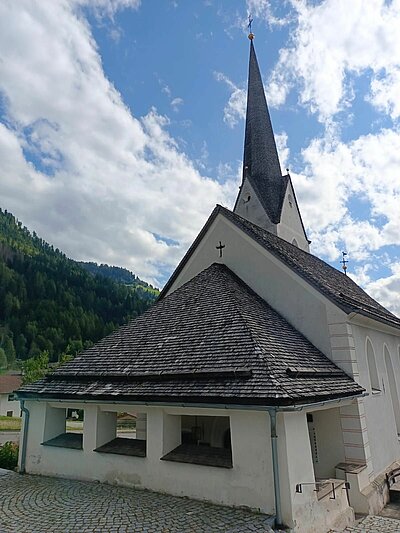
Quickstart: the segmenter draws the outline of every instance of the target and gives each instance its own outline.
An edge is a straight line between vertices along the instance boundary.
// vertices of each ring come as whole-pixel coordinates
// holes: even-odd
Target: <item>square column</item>
[[[282,517],[283,523],[293,529],[296,526],[298,510],[307,507],[311,501],[315,500],[314,486],[310,485],[305,485],[306,489],[300,494],[296,493],[296,484],[304,484],[313,483],[315,479],[306,416],[306,412],[288,412],[286,413],[278,413],[277,420],[278,450],[278,454],[280,478],[280,486]]]
[[[83,442],[83,447],[84,451],[91,452],[95,449],[112,440],[116,437],[116,428],[117,412],[112,412],[102,411],[98,405],[89,404],[85,408]]]
[[[162,408],[149,408],[147,415],[147,456],[149,460],[157,461],[166,454],[181,444],[181,415],[170,415],[164,412]]]

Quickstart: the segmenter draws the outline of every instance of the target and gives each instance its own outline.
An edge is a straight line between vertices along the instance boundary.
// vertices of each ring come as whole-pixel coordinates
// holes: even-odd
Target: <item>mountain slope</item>
[[[36,355],[45,350],[49,352],[51,361],[57,361],[62,354],[74,354],[112,331],[115,327],[144,312],[154,300],[158,291],[138,290],[136,285],[117,282],[107,277],[92,274],[80,265],[24,227],[13,215],[0,209],[0,371],[4,366],[4,355],[9,367],[14,365],[15,358],[22,359]]]

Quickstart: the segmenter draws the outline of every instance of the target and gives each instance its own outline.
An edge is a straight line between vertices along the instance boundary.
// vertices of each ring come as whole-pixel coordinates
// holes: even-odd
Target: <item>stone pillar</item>
[[[43,442],[47,441],[57,436],[66,432],[66,411],[65,407],[55,408],[46,403],[45,414],[44,429],[43,438]]]
[[[98,409],[97,414],[97,420],[96,443],[96,447],[99,447],[108,442],[116,438],[117,424],[117,412],[109,412]]]
[[[86,408],[85,406],[84,417],[83,448],[86,451],[91,452],[95,449],[116,437],[116,422],[117,412],[112,412],[102,411],[98,405],[88,404]]]
[[[341,423],[345,454],[345,462],[366,465],[369,478],[373,479],[374,473],[366,423],[364,402],[363,399],[357,399],[350,406],[340,407],[340,413]],[[343,321],[341,317],[332,315],[330,317],[329,329],[332,352],[332,359],[335,364],[353,378],[356,382],[360,381],[359,369],[356,354],[354,337],[351,325]]]
[[[301,483],[306,484],[314,482],[314,472],[308,430],[306,416],[306,412],[289,412],[285,413],[278,413],[277,420],[278,452],[280,475],[280,486],[282,513],[283,523],[293,529],[296,525],[296,510],[303,507],[306,508],[315,498],[314,485],[303,485],[303,493],[296,493],[296,485]]]
[[[146,413],[137,413],[136,424],[136,437],[137,439],[146,440],[147,428],[147,417]]]
[[[149,408],[147,415],[147,457],[151,460],[157,461],[163,456],[181,444],[181,417],[178,415],[170,415],[165,413],[162,408],[157,408]]]

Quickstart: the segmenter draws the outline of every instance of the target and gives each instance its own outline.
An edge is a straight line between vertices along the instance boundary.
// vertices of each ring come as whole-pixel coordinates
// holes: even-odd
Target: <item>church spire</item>
[[[246,117],[242,183],[234,208],[234,212],[303,249],[308,251],[309,245],[298,207],[292,183],[289,175],[282,175],[277,149],[262,80],[253,43],[254,35],[251,31],[250,21],[250,51]]]
[[[243,180],[248,176],[253,186],[272,223],[279,224],[283,198],[288,180],[283,179],[272,127],[261,76],[253,43],[253,34],[250,32],[250,51],[248,85],[243,170]]]

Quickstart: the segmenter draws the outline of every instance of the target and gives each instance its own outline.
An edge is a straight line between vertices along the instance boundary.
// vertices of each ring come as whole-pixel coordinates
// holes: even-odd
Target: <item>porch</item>
[[[271,419],[267,410],[220,409],[138,405],[27,401],[30,417],[26,456],[26,471],[30,473],[84,480],[94,480],[117,485],[145,488],[160,492],[236,507],[246,507],[270,515],[276,515],[274,487],[274,467],[271,440]],[[277,412],[277,444],[282,522],[298,532],[325,532],[340,522],[345,526],[353,520],[354,514],[349,504],[344,480],[335,479],[335,465],[343,459],[343,445],[339,442],[336,407],[312,412],[318,450],[313,450],[309,430],[310,418],[305,411]],[[117,412],[136,413],[137,425],[135,438],[120,438],[116,426]],[[84,411],[83,433],[78,436],[66,431],[65,412],[70,407]]]

